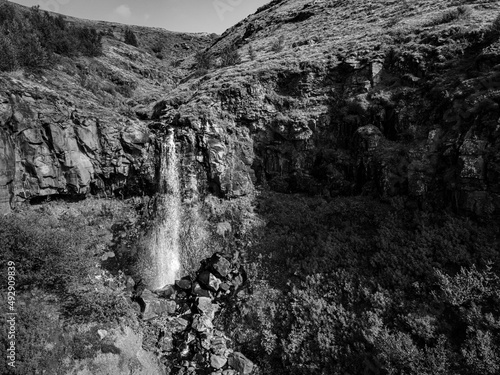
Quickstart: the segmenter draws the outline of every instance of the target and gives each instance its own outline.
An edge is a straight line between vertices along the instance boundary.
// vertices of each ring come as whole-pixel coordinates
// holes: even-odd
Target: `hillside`
[[[140,155],[142,146],[148,142],[147,124],[141,121],[147,119],[151,104],[164,93],[172,90],[186,73],[186,69],[175,67],[177,62],[210,44],[215,36],[206,34],[183,34],[163,30],[62,17],[69,26],[94,29],[102,36],[102,53],[99,57],[57,55],[44,65],[24,70],[20,67],[10,73],[3,73],[0,78],[2,148],[1,197],[2,210],[9,210],[9,200],[12,205],[32,197],[62,194],[86,194],[92,189],[108,195],[116,190],[123,190],[130,166],[143,163]],[[14,163],[11,134],[16,134],[16,141],[25,154],[19,155],[24,163]],[[138,47],[124,43],[124,30],[132,30],[138,41]],[[20,19],[33,12],[19,5],[13,5]],[[150,176],[144,179],[151,182],[154,178],[154,170]],[[46,13],[40,12],[41,18]]]
[[[197,131],[200,122],[216,128],[234,128],[255,151],[256,157],[244,168],[246,177],[255,172],[258,180],[285,191],[324,193],[330,195],[359,193],[368,189],[384,196],[410,196],[416,199],[453,205],[455,209],[478,213],[498,213],[498,158],[497,122],[498,118],[498,33],[492,26],[498,15],[498,4],[494,2],[435,2],[429,1],[405,2],[275,1],[224,33],[206,52],[217,57],[229,44],[238,46],[242,64],[209,72],[204,76],[181,85],[156,106],[156,116],[168,122],[174,120]],[[248,53],[250,46],[256,56],[252,61]],[[194,89],[195,95],[186,95]]]
[[[18,375],[34,373],[40,368],[49,374],[155,374],[265,375],[423,374],[496,375],[500,367],[500,3],[486,0],[405,1],[387,0],[274,0],[220,35],[188,34],[65,17],[64,31],[77,45],[70,54],[57,43],[45,45],[48,63],[22,66],[23,56],[14,54],[18,66],[0,74],[0,243],[6,243],[1,262],[14,261],[19,270],[20,339],[37,344],[20,346]],[[124,42],[126,32],[136,35],[138,47]],[[1,28],[4,43],[15,26]],[[88,36],[101,50],[87,49]],[[18,17],[27,17],[28,9],[17,7]]]

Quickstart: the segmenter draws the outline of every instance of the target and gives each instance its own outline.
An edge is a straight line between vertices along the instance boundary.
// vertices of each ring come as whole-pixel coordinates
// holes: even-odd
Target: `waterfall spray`
[[[157,202],[157,222],[151,237],[150,244],[151,255],[153,270],[151,285],[152,289],[159,289],[168,284],[173,284],[180,271],[180,248],[179,243],[181,219],[182,213],[181,206],[180,185],[178,165],[178,160],[175,145],[174,132],[170,131],[166,139],[162,142],[161,149],[161,162],[159,180],[159,196]]]

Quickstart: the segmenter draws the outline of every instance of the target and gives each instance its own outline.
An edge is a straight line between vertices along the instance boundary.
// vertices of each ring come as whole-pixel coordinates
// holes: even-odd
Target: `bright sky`
[[[271,1],[269,0],[14,0],[13,2],[28,6],[40,5],[41,9],[48,10],[80,18],[109,21],[144,26],[161,27],[172,31],[191,32],[212,32],[220,34],[225,30],[256,11],[261,6]]]

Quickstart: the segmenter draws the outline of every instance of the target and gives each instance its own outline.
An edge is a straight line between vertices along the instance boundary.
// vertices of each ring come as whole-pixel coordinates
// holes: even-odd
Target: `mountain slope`
[[[172,89],[187,72],[181,67],[175,67],[176,63],[212,42],[213,36],[205,34],[183,34],[163,30],[62,17],[67,26],[64,32],[68,33],[71,27],[96,29],[102,36],[102,54],[97,57],[54,55],[47,66],[0,74],[0,121],[1,141],[0,163],[2,167],[0,186],[2,211],[7,211],[18,202],[35,197],[62,194],[86,194],[92,191],[111,195],[124,190],[131,191],[148,190],[154,185],[155,169],[146,159],[155,159],[147,124],[139,119],[146,119],[149,105],[164,93]],[[33,12],[45,18],[45,13],[2,2],[3,10],[12,9],[19,23]],[[123,42],[124,30],[131,30],[138,40],[138,48]]]
[[[329,196],[365,193],[387,197],[404,196],[425,205],[439,205],[482,215],[499,214],[498,133],[499,103],[498,70],[500,45],[498,33],[499,3],[488,1],[441,2],[351,1],[310,1],[274,1],[227,31],[206,52],[217,60],[231,44],[236,47],[243,61],[239,64],[212,70],[202,77],[191,79],[168,94],[156,107],[153,117],[201,139],[208,137],[208,143],[221,150],[207,162],[222,195],[237,196],[253,190],[253,179],[278,191],[319,193]],[[256,56],[251,60],[250,46]]]

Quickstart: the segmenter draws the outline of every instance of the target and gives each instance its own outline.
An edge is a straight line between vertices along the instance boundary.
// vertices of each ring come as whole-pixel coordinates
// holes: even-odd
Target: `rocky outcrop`
[[[193,280],[188,277],[179,280],[173,285],[167,286],[161,290],[152,292],[137,285],[134,299],[140,304],[142,320],[147,321],[145,343],[145,348],[158,355],[172,374],[251,374],[254,369],[254,363],[239,352],[235,351],[229,335],[219,329],[215,321],[218,312],[233,299],[237,299],[239,294],[244,293],[246,277],[238,264],[233,264],[219,254],[214,254],[212,257],[203,261]]]
[[[12,80],[2,82],[2,87],[9,88],[1,92],[3,104],[1,125],[2,205],[5,210],[8,201],[13,205],[18,200],[61,194],[84,195],[91,193],[113,194],[131,188],[136,183],[142,183],[138,190],[144,189],[146,184],[155,184],[154,143],[146,126],[139,121],[128,119],[112,113],[100,113],[83,111],[60,95],[53,92],[37,93],[37,88],[27,87],[20,83]]]
[[[486,21],[479,25],[459,30],[453,22],[431,27],[421,21],[419,12],[440,12],[440,8],[430,1],[413,13],[401,8],[399,22],[390,21],[391,10],[380,2],[369,3],[274,1],[224,33],[207,52],[218,58],[229,45],[236,45],[243,63],[211,71],[205,76],[190,75],[174,88],[182,73],[164,78],[164,87],[157,86],[160,76],[143,71],[161,71],[161,65],[148,66],[149,55],[119,44],[116,24],[102,56],[95,65],[83,61],[71,73],[80,75],[84,93],[59,81],[68,68],[27,79],[3,78],[1,96],[0,203],[5,208],[19,200],[56,194],[154,194],[157,164],[157,140],[173,128],[181,159],[183,203],[191,203],[209,194],[222,198],[235,198],[251,194],[257,186],[285,193],[296,192],[331,196],[366,194],[385,198],[400,197],[421,207],[449,208],[469,214],[498,215],[500,207],[498,144],[499,104],[496,93],[500,52],[498,37],[488,30],[494,13],[477,5],[471,6],[471,14]],[[111,110],[110,105],[123,106],[123,101],[92,93],[92,76],[137,89],[124,110]],[[399,24],[405,20],[412,38],[402,39]],[[151,45],[154,38],[141,28],[141,37]],[[178,66],[187,75],[189,58]],[[389,30],[383,44],[377,30]],[[457,37],[466,45],[457,50]],[[357,17],[349,10],[357,5]],[[199,36],[198,44],[209,36]],[[189,49],[181,48],[183,58]]]
[[[93,58],[54,56],[46,69],[0,73],[0,213],[7,212],[18,203],[51,196],[82,197],[92,193],[103,196],[152,195],[156,188],[156,171],[159,154],[155,137],[148,128],[147,123],[151,104],[189,72],[189,67],[181,64],[182,60],[210,44],[215,36],[201,33],[195,34],[178,33],[160,29],[85,20],[62,16],[71,24],[94,28],[102,34],[102,56]],[[139,48],[123,43],[124,30],[132,30],[138,38]],[[31,11],[22,5],[12,4],[12,9],[21,14]]]
[[[467,51],[462,53],[454,49],[453,41],[459,31],[450,24],[436,27],[416,26],[411,39],[396,41],[396,27],[384,46],[378,40],[377,27],[388,27],[383,17],[386,11],[378,1],[369,6],[359,1],[359,17],[352,20],[347,15],[354,3],[293,1],[274,2],[227,31],[211,48],[210,52],[217,56],[230,43],[238,45],[243,61],[242,65],[220,69],[178,87],[157,104],[151,116],[154,120],[175,128],[180,139],[190,140],[194,163],[203,162],[212,192],[222,197],[235,197],[251,193],[256,185],[285,193],[306,193],[327,196],[366,194],[384,198],[404,197],[408,204],[430,209],[450,208],[462,213],[487,216],[500,214],[500,199],[497,182],[500,112],[500,103],[492,88],[498,75],[498,36],[492,35],[487,26],[462,30],[467,40]],[[325,34],[311,43],[291,43],[287,35],[314,35],[318,30]],[[492,21],[490,14],[478,6],[473,9],[473,15]],[[419,22],[417,17],[401,9],[401,18],[411,22]],[[374,23],[369,28],[359,24],[364,17]],[[247,50],[251,45],[257,58],[247,58]],[[282,45],[274,43],[280,34]],[[281,24],[279,32],[272,25]],[[382,18],[373,19],[374,13]]]

